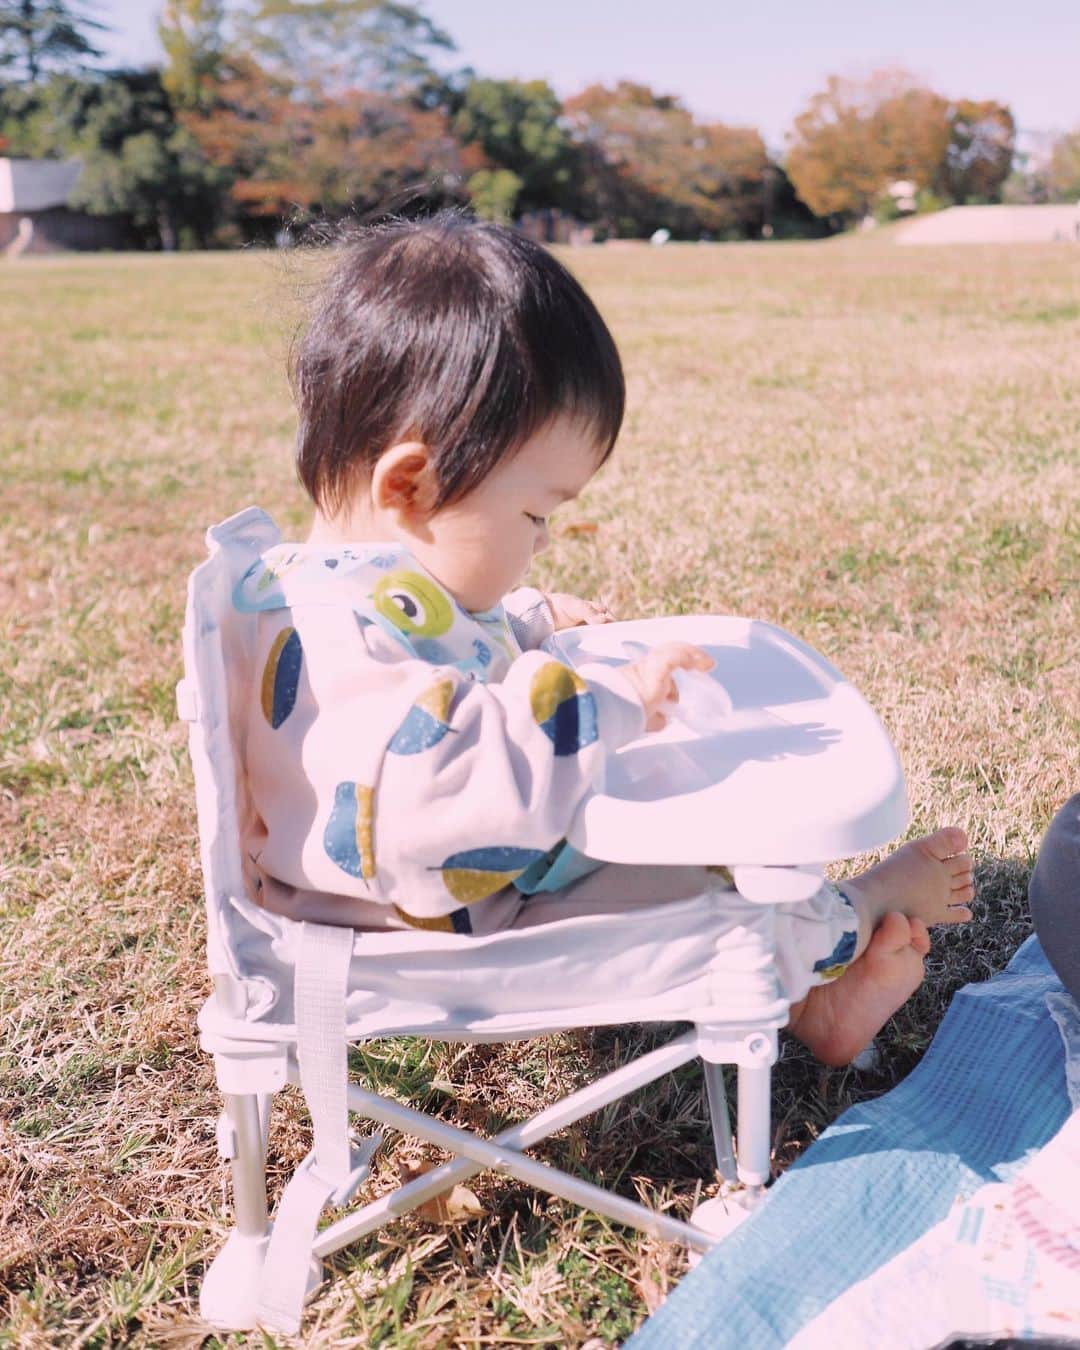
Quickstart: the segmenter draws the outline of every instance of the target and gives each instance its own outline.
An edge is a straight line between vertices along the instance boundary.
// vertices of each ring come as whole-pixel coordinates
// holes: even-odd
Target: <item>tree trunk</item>
[[[166,252],[174,252],[177,248],[177,235],[175,226],[168,208],[160,205],[157,219],[159,234],[162,250]]]
[[[26,49],[26,65],[28,82],[32,84],[37,82],[39,71],[37,55],[34,8],[35,0],[21,0],[21,15],[23,23],[23,33]]]

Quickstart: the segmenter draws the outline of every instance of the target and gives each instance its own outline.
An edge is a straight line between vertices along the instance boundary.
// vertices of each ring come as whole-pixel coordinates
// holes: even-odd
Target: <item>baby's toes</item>
[[[971,863],[967,856],[968,840],[965,832],[958,827],[944,827],[925,837],[920,842],[925,850],[932,856],[940,861],[952,864],[961,859],[967,858],[966,866],[970,869]]]
[[[911,945],[920,957],[924,957],[928,955],[931,949],[931,941],[929,931],[924,921],[914,916],[910,921],[910,931]]]
[[[950,896],[947,923],[962,923],[970,921],[973,917],[973,911],[970,907],[975,897],[975,887],[969,884],[953,891]]]

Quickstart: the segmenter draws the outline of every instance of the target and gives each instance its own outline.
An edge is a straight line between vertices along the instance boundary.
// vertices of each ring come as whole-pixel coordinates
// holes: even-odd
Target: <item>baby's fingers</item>
[[[704,671],[711,670],[715,663],[714,659],[701,648],[693,644],[682,642],[676,642],[663,645],[655,650],[662,654],[665,662],[669,669],[696,669]]]
[[[607,606],[599,602],[586,602],[586,623],[591,624],[601,624],[615,622],[615,617]]]

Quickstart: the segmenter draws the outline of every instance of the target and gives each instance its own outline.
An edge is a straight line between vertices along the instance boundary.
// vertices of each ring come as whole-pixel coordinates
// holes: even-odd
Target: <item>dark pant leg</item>
[[[1074,998],[1080,1001],[1080,793],[1070,798],[1053,819],[1042,844],[1029,887],[1029,904],[1039,940],[1050,963]]]

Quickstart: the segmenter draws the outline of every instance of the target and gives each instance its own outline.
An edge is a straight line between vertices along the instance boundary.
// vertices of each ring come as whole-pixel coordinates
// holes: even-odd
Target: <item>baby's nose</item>
[[[534,556],[539,553],[544,551],[549,547],[550,541],[550,537],[547,525],[539,528],[533,550]]]

